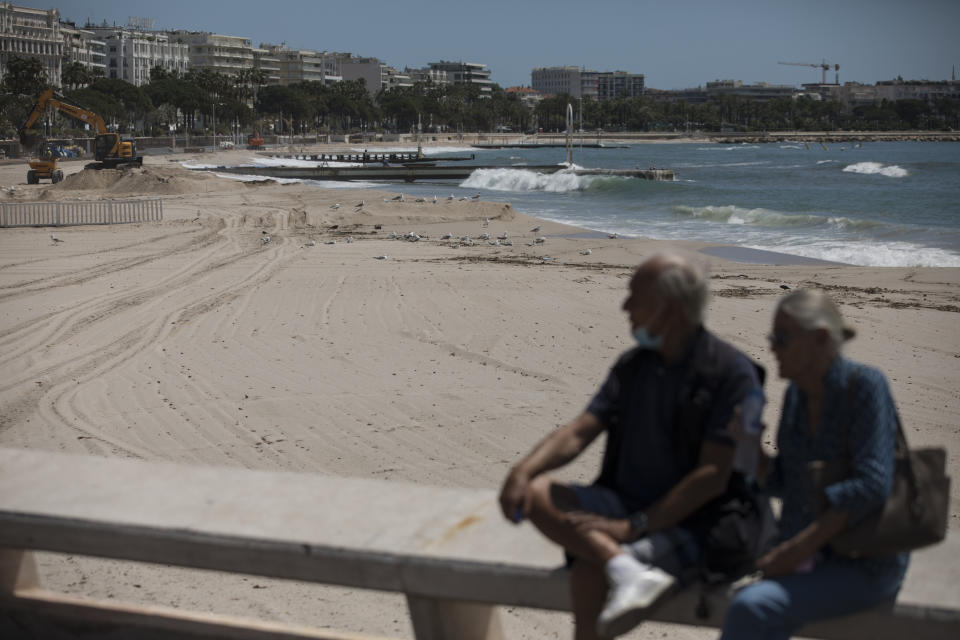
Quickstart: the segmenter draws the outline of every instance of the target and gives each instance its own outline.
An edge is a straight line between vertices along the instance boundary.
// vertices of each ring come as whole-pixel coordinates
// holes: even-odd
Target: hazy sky
[[[960,67],[960,0],[512,0],[340,0],[335,2],[280,0],[59,0],[13,0],[16,5],[59,9],[65,20],[126,25],[130,16],[153,18],[157,29],[179,28],[247,37],[255,44],[285,42],[288,47],[345,52],[376,57],[395,68],[418,67],[442,59],[485,63],[500,86],[530,85],[530,71],[537,66],[575,65],[601,71],[620,70],[645,74],[647,87],[672,89],[697,86],[719,78],[793,85],[821,80],[819,68],[777,65],[778,61],[840,64],[840,81],[871,83],[892,78],[950,80],[953,65]]]

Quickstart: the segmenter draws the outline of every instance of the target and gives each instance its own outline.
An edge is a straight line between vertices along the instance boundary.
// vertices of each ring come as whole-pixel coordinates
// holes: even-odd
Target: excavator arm
[[[64,98],[54,93],[53,89],[47,89],[38,99],[32,111],[20,129],[21,142],[25,135],[30,136],[32,127],[48,107],[52,107],[76,119],[94,126],[99,134],[107,133],[107,128],[101,116],[85,108],[66,102]]]

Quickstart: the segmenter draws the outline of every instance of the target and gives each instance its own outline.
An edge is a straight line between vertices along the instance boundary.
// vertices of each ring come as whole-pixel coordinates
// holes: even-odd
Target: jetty
[[[320,162],[339,162],[361,164],[400,164],[445,161],[469,161],[475,159],[475,153],[468,156],[425,156],[420,152],[366,152],[298,154],[261,152],[257,155],[280,159],[290,159]]]
[[[500,149],[509,148],[526,149],[549,148],[563,148],[568,145],[564,142],[518,142],[514,143],[475,143],[471,145],[472,148],[483,149]],[[584,142],[574,142],[573,146],[577,148],[590,148],[595,149],[630,148],[629,144],[613,142],[602,142],[601,141],[588,143]]]
[[[322,165],[315,167],[266,167],[244,166],[221,166],[194,170],[257,176],[268,178],[356,181],[396,181],[413,182],[419,180],[464,180],[477,170],[510,169],[522,170],[545,174],[551,174],[567,169],[562,165],[532,165],[522,166],[482,165],[461,165],[439,166],[432,162],[417,161],[398,165],[380,165],[370,164],[361,166],[339,167]],[[610,169],[597,168],[593,169],[576,169],[571,172],[579,176],[589,175],[634,178],[656,181],[671,181],[675,179],[674,171],[669,169]]]

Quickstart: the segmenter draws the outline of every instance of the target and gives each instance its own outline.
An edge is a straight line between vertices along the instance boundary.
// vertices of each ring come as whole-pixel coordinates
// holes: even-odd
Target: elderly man
[[[629,282],[629,293],[623,304],[637,345],[621,356],[584,412],[546,437],[508,473],[499,498],[504,515],[515,523],[527,516],[542,533],[563,547],[572,558],[571,591],[577,640],[614,636],[628,631],[641,621],[646,611],[671,589],[680,573],[699,562],[697,510],[725,492],[731,472],[735,444],[727,428],[734,408],[748,392],[761,386],[756,366],[743,354],[710,333],[701,325],[707,298],[706,273],[693,262],[681,255],[659,254],[642,263]],[[564,485],[543,474],[573,460],[604,431],[608,436],[600,475],[592,486]]]

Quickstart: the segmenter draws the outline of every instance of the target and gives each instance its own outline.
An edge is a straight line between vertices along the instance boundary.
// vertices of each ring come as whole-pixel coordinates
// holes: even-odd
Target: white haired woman
[[[908,564],[908,554],[855,559],[835,554],[829,546],[830,539],[883,504],[892,489],[897,425],[896,410],[884,375],[876,369],[855,363],[841,355],[841,345],[855,334],[844,323],[834,302],[820,290],[799,290],[780,299],[769,340],[778,363],[780,376],[790,381],[785,397],[777,438],[778,457],[774,458],[768,484],[771,494],[781,496],[780,543],[757,562],[764,579],[741,590],[732,601],[725,618],[722,640],[746,638],[785,639],[809,621],[849,614],[896,598]],[[807,468],[810,462],[847,456],[850,470],[846,478],[825,488],[828,509],[814,516]]]

